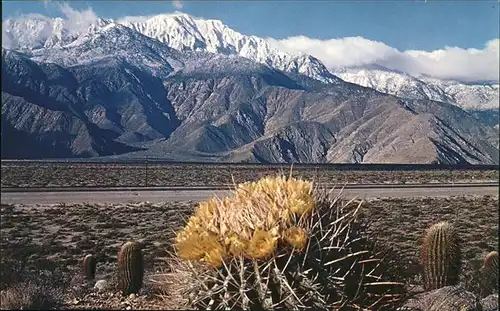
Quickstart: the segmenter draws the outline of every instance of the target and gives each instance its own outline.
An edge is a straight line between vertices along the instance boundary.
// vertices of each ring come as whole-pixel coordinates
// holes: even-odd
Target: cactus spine
[[[87,255],[86,255],[83,261],[83,273],[86,278],[90,280],[94,279],[95,277],[97,260],[96,259],[93,255],[89,254]]]
[[[458,237],[452,225],[447,222],[439,222],[428,229],[424,238],[421,250],[421,263],[423,267],[423,274],[424,290],[430,290],[437,289],[446,286],[453,285],[457,285],[461,266],[461,256]]]
[[[482,284],[481,292],[482,296],[486,296],[490,294],[498,293],[499,270],[498,263],[499,256],[497,251],[492,251],[485,256],[483,264],[481,268],[482,280]]]
[[[142,286],[144,272],[142,252],[140,243],[134,242],[126,242],[121,248],[118,254],[119,287],[122,291],[123,295],[127,295],[133,293],[137,294]]]

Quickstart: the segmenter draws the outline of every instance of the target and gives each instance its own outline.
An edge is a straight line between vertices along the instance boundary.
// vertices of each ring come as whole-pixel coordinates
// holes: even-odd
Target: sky
[[[178,11],[206,19],[218,19],[231,28],[243,34],[266,38],[286,50],[304,52],[317,57],[330,68],[375,63],[404,71],[413,71],[450,78],[461,72],[471,80],[498,80],[500,2],[481,0],[466,1],[438,0],[416,1],[406,0],[338,1],[334,0],[270,1],[206,1],[85,1],[79,0],[65,3],[72,10],[105,18],[119,19],[128,16],[147,16]],[[47,1],[2,1],[2,20],[31,13],[37,13],[52,17],[68,15],[68,11],[61,10],[60,2]]]

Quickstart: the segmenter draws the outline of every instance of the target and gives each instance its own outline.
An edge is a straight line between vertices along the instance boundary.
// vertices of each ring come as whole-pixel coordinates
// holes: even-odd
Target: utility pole
[[[146,154],[146,170],[145,183],[146,188],[148,185],[148,157]]]

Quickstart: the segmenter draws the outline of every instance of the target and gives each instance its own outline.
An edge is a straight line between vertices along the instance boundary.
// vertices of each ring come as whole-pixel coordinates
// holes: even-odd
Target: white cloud
[[[179,9],[179,10],[183,8],[183,4],[182,1],[178,0],[172,0],[172,4],[174,8]]]
[[[81,11],[72,8],[67,2],[63,4],[58,4],[61,11],[66,17],[67,22],[65,26],[70,33],[75,33],[79,32],[84,31],[91,25],[96,23],[99,19],[91,7]]]
[[[467,49],[456,47],[447,47],[433,51],[426,51],[410,50],[402,52],[381,42],[369,40],[361,37],[350,37],[338,39],[323,40],[313,39],[303,36],[298,36],[281,40],[267,39],[270,43],[288,52],[298,52],[310,54],[321,60],[329,69],[334,70],[338,68],[376,64],[395,70],[403,71],[415,75],[427,75],[444,79],[455,79],[469,82],[490,80],[499,81],[499,53],[500,39],[489,40],[482,49]]]

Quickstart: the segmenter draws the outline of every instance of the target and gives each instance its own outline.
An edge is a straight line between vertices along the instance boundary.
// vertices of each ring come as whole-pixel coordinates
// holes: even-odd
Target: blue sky
[[[487,41],[499,37],[499,1],[448,1],[444,0],[412,1],[408,0],[378,1],[306,1],[279,1],[182,1],[180,11],[194,16],[221,20],[228,26],[241,33],[279,39],[301,35],[320,40],[357,36],[384,43],[401,51],[412,49],[429,51],[449,46],[456,46],[464,48],[483,48]],[[91,7],[99,17],[119,18],[130,15],[150,15],[173,12],[177,10],[170,1],[69,1],[71,7],[80,10]],[[61,16],[60,8],[52,3],[47,4],[42,1],[2,1],[2,19],[28,13],[38,13],[49,16]]]

